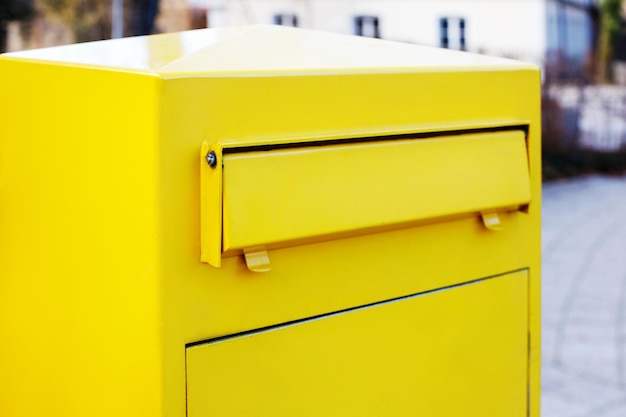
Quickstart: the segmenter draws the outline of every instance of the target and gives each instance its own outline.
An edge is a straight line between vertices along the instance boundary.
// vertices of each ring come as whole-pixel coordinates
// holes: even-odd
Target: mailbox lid
[[[250,332],[187,348],[188,417],[253,415],[258,416],[384,415],[403,416],[500,416],[521,417],[527,415],[528,325],[528,272],[524,270],[441,290],[403,298],[255,332]]]

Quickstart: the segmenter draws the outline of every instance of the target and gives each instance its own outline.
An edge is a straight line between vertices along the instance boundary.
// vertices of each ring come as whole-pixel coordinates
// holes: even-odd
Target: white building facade
[[[341,33],[378,37],[390,40],[465,50],[493,55],[506,56],[542,64],[556,60],[569,63],[565,67],[569,70],[582,69],[584,62],[592,57],[596,30],[597,13],[594,0],[191,0],[194,7],[206,10],[208,27],[223,27],[233,25],[260,24],[280,24]]]

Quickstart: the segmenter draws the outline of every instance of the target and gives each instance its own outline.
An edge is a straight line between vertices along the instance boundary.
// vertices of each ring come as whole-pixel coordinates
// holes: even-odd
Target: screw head
[[[207,163],[211,168],[215,168],[217,165],[217,157],[214,151],[209,151],[211,152],[207,153],[206,158]]]

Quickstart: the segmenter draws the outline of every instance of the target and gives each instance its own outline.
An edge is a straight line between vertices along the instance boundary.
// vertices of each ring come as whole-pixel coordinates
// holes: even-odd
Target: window
[[[440,18],[440,47],[461,50],[466,50],[466,22],[464,18]]]
[[[355,30],[355,34],[359,36],[363,36],[376,38],[380,38],[380,31],[379,18],[375,16],[357,16],[354,18]]]
[[[298,27],[298,19],[296,15],[294,14],[278,14],[274,15],[274,24],[277,25],[289,26],[294,27]]]

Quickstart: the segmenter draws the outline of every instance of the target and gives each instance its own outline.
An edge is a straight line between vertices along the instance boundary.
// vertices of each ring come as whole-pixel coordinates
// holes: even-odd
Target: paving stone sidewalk
[[[545,184],[543,197],[542,246],[543,255],[542,342],[542,417],[626,417],[626,178],[594,177]]]

